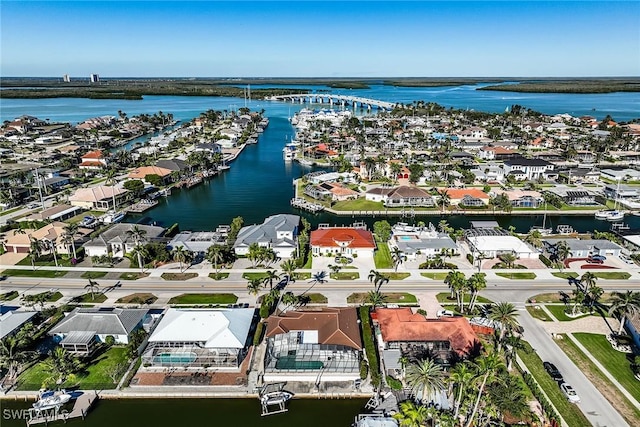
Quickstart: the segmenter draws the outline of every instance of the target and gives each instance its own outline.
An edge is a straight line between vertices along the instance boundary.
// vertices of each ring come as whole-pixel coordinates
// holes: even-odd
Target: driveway
[[[622,417],[557,345],[552,338],[550,333],[546,331],[541,322],[531,317],[523,307],[519,312],[519,322],[524,329],[523,338],[528,341],[543,361],[550,361],[557,366],[566,381],[574,387],[581,399],[579,407],[593,426],[604,427],[622,427],[628,425]]]

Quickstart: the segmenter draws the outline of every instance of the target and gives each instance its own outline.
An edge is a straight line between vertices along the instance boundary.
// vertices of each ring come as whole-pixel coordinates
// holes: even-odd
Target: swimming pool
[[[191,363],[195,361],[197,357],[195,353],[190,352],[186,353],[160,353],[154,357],[154,363],[163,364],[184,364]]]
[[[405,241],[416,240],[417,238],[417,236],[411,235],[399,235],[401,236],[396,236],[396,240],[399,241]]]

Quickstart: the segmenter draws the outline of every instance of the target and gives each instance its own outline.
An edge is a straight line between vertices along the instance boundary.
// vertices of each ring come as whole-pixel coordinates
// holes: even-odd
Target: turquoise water
[[[154,359],[154,363],[169,364],[182,364],[191,363],[196,360],[196,355],[193,353],[163,353],[155,356]]]
[[[255,399],[138,399],[100,400],[84,421],[80,420],[50,424],[56,426],[99,427],[111,427],[115,425],[148,427],[203,426],[226,427],[234,426],[245,427],[349,427],[367,401],[361,399],[339,400],[293,399],[288,404],[289,412],[265,417],[260,416],[260,402]],[[0,401],[2,412],[1,427],[25,427],[25,422],[19,409],[30,407],[30,403],[20,402]]]
[[[261,223],[266,216],[281,213],[296,213],[307,217],[314,226],[319,223],[350,224],[357,220],[364,220],[371,225],[376,219],[353,217],[336,217],[326,214],[311,215],[292,209],[288,203],[294,194],[293,180],[314,169],[304,168],[293,162],[284,163],[282,156],[282,148],[295,132],[287,119],[305,105],[256,100],[246,103],[253,110],[264,109],[270,123],[257,144],[248,146],[228,171],[190,189],[175,190],[155,207],[141,215],[129,216],[124,221],[147,223],[169,226],[177,222],[182,230],[211,230],[221,224],[229,224],[235,216],[242,215],[246,224]],[[475,90],[479,85],[432,88],[404,88],[376,85],[366,90],[331,89],[333,93],[350,94],[395,102],[410,102],[414,100],[435,101],[445,106],[498,112],[515,103],[549,114],[567,112],[574,115],[591,114],[601,118],[610,113],[616,120],[626,120],[640,116],[640,97],[633,93],[622,93],[587,95],[557,94],[526,94]],[[145,96],[143,100],[133,101],[118,100],[58,99],[1,99],[0,120],[7,120],[26,114],[52,120],[77,122],[87,118],[108,114],[116,115],[118,110],[124,110],[129,116],[160,111],[174,114],[175,119],[186,121],[209,109],[233,110],[245,105],[245,100],[236,98],[163,96]],[[566,223],[581,232],[592,230],[609,231],[610,225],[605,221],[596,221],[592,217],[556,216],[547,218],[547,227]],[[496,220],[504,227],[515,226],[517,231],[526,233],[532,225],[542,225],[542,216],[519,217],[486,215],[471,218],[475,220]],[[422,220],[437,224],[443,217],[408,217],[404,218],[389,218],[390,222],[400,221],[412,223]],[[454,227],[468,227],[468,216],[444,217]],[[630,217],[624,220],[631,228],[640,227],[640,217]],[[327,86],[303,86],[315,90],[328,90]]]

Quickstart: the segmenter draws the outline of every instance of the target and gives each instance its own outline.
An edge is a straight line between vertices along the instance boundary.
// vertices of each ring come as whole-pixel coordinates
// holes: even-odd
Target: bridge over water
[[[265,98],[269,100],[281,101],[304,104],[304,103],[317,104],[340,105],[341,107],[350,106],[370,109],[375,108],[387,110],[393,109],[396,105],[395,103],[359,97],[345,95],[331,94],[323,94],[305,93],[301,94],[278,95]]]

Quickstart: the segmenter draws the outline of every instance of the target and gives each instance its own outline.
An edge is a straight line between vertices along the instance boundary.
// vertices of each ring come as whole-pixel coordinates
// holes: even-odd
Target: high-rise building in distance
[[[98,83],[100,80],[100,78],[98,74],[92,74],[91,73],[90,78],[91,83]]]
[[[66,82],[70,82],[70,78],[68,74],[64,74],[63,77],[63,81]]]

